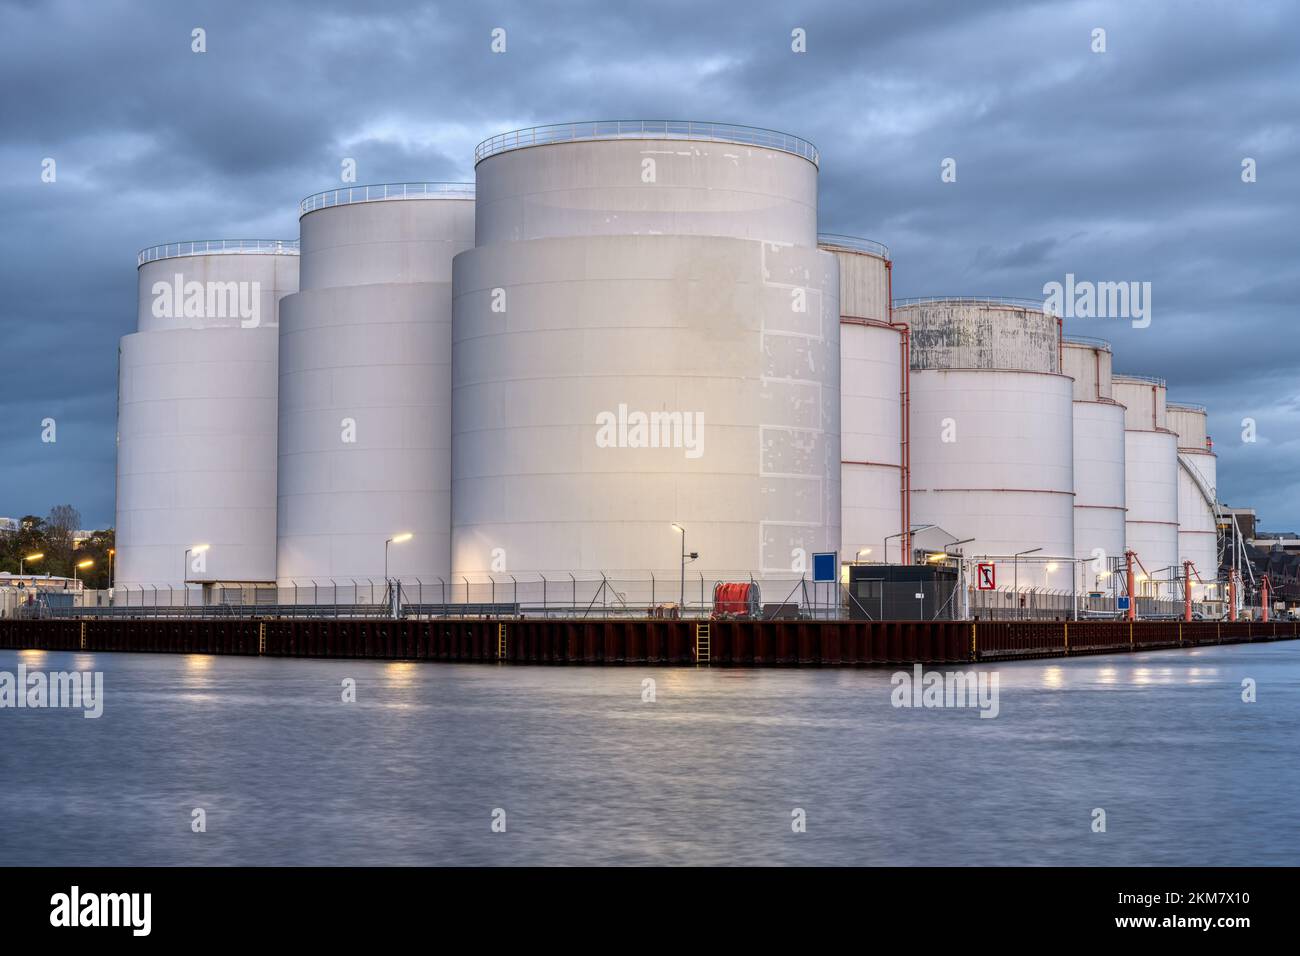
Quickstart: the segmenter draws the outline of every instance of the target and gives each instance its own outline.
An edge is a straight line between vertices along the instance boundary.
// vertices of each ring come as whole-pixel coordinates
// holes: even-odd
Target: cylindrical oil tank
[[[280,332],[278,575],[280,585],[350,587],[351,582],[383,581],[387,541],[400,533],[413,537],[392,545],[387,556],[388,576],[401,580],[412,598],[419,585],[426,600],[450,580],[451,266],[453,257],[474,245],[474,190],[470,184],[417,183],[343,188],[311,196],[301,202],[301,291],[283,302]]]
[[[1099,339],[1072,337],[1063,340],[1063,370],[1073,381],[1073,430],[1075,554],[1080,560],[1079,581],[1081,588],[1092,591],[1111,591],[1118,582],[1112,575],[1112,562],[1122,558],[1125,550],[1125,409],[1113,398],[1111,345]]]
[[[1193,596],[1198,598],[1213,592],[1219,569],[1216,510],[1217,492],[1217,462],[1207,430],[1207,410],[1203,405],[1167,402],[1167,427],[1177,435],[1179,468],[1178,479],[1179,561],[1192,561],[1197,575],[1193,577]]]
[[[1165,381],[1157,378],[1117,374],[1112,377],[1114,398],[1125,406],[1126,547],[1136,554],[1141,566],[1138,595],[1172,599],[1178,589],[1171,583],[1182,573],[1178,563],[1178,474],[1177,437],[1167,426]]]
[[[935,525],[958,540],[975,539],[962,546],[963,554],[995,564],[996,586],[1068,591],[1074,552],[1072,380],[1061,373],[1060,323],[1036,301],[994,297],[938,298],[896,300],[893,318],[911,329],[910,405],[911,525]],[[891,542],[891,560],[899,557],[898,544]]]
[[[706,123],[571,124],[507,134],[482,143],[477,152],[476,248],[455,258],[453,561],[456,580],[600,579],[605,574],[628,601],[646,598],[653,575],[656,598],[677,599],[682,545],[699,556],[689,564],[690,581],[746,575],[800,577],[812,552],[836,550],[840,544],[839,351],[838,273],[835,257],[816,248],[817,155],[808,143],[786,134]]]
[[[841,538],[840,561],[883,561],[884,540],[901,531],[902,513],[901,449],[902,427],[901,389],[907,356],[901,352],[903,337],[899,329],[890,325],[890,256],[887,247],[876,241],[845,236],[824,234],[818,236],[819,247],[837,256],[840,278]]]
[[[115,581],[123,593],[143,588],[151,602],[158,587],[160,601],[185,582],[270,582],[275,580],[277,351],[279,302],[298,288],[298,242],[284,240],[220,240],[166,244],[141,251],[138,262],[138,330],[119,344],[118,427]],[[197,558],[186,550],[207,545]]]

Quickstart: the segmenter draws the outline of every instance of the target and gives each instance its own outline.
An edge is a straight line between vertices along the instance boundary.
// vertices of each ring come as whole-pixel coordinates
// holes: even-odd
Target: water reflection
[[[24,664],[60,671],[90,663],[105,673],[105,718],[0,710],[0,818],[7,821],[1,861],[11,864],[600,864],[604,863],[1257,865],[1295,862],[1300,763],[1288,758],[1300,726],[1300,642],[960,667],[998,672],[1001,714],[985,720],[973,709],[895,708],[890,701],[892,668],[755,670],[635,667],[526,667],[228,657],[0,651],[0,671]],[[177,816],[197,795],[221,826],[202,841],[189,840],[188,818]],[[1091,840],[1087,814],[1096,805],[1127,822],[1122,840]],[[498,805],[509,810],[511,840],[496,839],[484,821]],[[1271,688],[1255,705],[1240,701],[1240,680],[1248,675]],[[790,810],[808,810],[808,833],[791,838]],[[342,679],[356,680],[357,701],[342,703]]]

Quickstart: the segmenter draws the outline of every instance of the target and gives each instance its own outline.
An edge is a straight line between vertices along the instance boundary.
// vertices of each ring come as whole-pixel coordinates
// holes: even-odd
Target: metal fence
[[[119,586],[112,591],[38,591],[0,604],[0,617],[55,618],[59,617],[194,618],[248,617],[363,618],[400,616],[405,618],[468,617],[571,618],[708,618],[714,613],[713,590],[718,583],[753,582],[758,584],[763,618],[771,619],[834,620],[952,620],[1061,620],[1114,619],[1123,615],[1116,597],[1041,588],[1001,589],[994,591],[954,588],[937,599],[922,597],[924,586],[909,582],[886,582],[898,592],[890,602],[853,594],[841,584],[815,583],[806,577],[767,577],[745,572],[719,576],[706,575],[622,577],[537,576],[522,578],[507,574],[454,580],[366,579],[293,581],[281,586],[240,584]],[[1137,616],[1143,620],[1181,619],[1185,609],[1183,601],[1137,598]],[[1217,619],[1226,615],[1221,601],[1193,604],[1194,619]],[[1258,609],[1245,609],[1243,617],[1260,617]]]
[[[1084,592],[1074,593],[1067,590],[1035,588],[1022,589],[1018,592],[1006,588],[995,590],[970,590],[970,617],[982,620],[1013,620],[1024,619],[1069,620],[1076,616],[1080,619],[1117,619],[1127,613],[1120,609],[1118,597],[1110,595],[1097,596]],[[1137,616],[1141,619],[1181,619],[1185,611],[1184,601],[1139,597],[1136,604]],[[1201,602],[1193,602],[1193,619],[1207,619],[1220,616],[1221,611]]]

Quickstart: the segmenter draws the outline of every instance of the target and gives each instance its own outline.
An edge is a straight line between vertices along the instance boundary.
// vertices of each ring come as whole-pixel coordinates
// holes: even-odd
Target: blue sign
[[[813,583],[833,583],[838,580],[837,567],[837,552],[830,552],[826,553],[813,553]]]
[[[1119,611],[1126,611],[1130,609],[1130,598],[1126,596],[1122,596],[1117,598],[1117,606]]]

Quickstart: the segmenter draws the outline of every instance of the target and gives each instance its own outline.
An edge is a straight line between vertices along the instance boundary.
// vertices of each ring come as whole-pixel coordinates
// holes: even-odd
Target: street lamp
[[[110,587],[110,594],[113,588],[113,558],[115,554],[115,549],[110,548],[107,552],[108,564],[108,579]]]
[[[183,585],[185,606],[188,606],[188,583],[190,583],[188,576],[189,566],[188,558],[191,553],[198,554],[203,553],[211,547],[207,544],[199,544],[185,550],[183,562]]]
[[[396,543],[403,543],[412,539],[413,533],[399,533],[390,538],[385,540],[385,581],[389,582],[388,567],[388,549],[391,544]]]
[[[37,552],[20,558],[20,578],[24,575],[24,563],[40,560],[44,557],[44,553]]]
[[[77,573],[78,569],[84,569],[92,567],[94,563],[93,559],[87,559],[74,565],[74,590],[76,589],[75,586],[78,582],[78,578]]]
[[[912,527],[905,531],[886,536],[883,540],[883,557],[884,563],[888,564],[888,541],[894,538],[906,535],[911,535],[938,527],[936,524],[927,524],[919,526]],[[900,555],[900,563],[911,564],[911,556]]]
[[[684,616],[685,607],[684,594],[684,589],[685,567],[688,557],[693,561],[699,557],[697,552],[686,552],[686,530],[680,525],[676,523],[672,523],[672,527],[681,535],[681,579],[679,601],[679,615]]]
[[[866,554],[870,554],[872,550],[871,548],[864,548],[859,550],[855,553],[854,562],[855,564],[860,563],[859,559],[861,555]]]
[[[1020,613],[1021,605],[1021,600],[1018,585],[1018,560],[1021,555],[1035,553],[1041,551],[1042,546],[1015,553],[1013,557],[1013,588],[1016,598],[1017,619],[1023,615]]]
[[[948,550],[977,540],[973,538],[963,539],[943,545],[943,550],[948,557],[955,557],[958,561],[958,586],[961,590],[963,597],[963,619],[970,618],[970,591],[967,572],[967,563],[963,552],[953,554]]]

